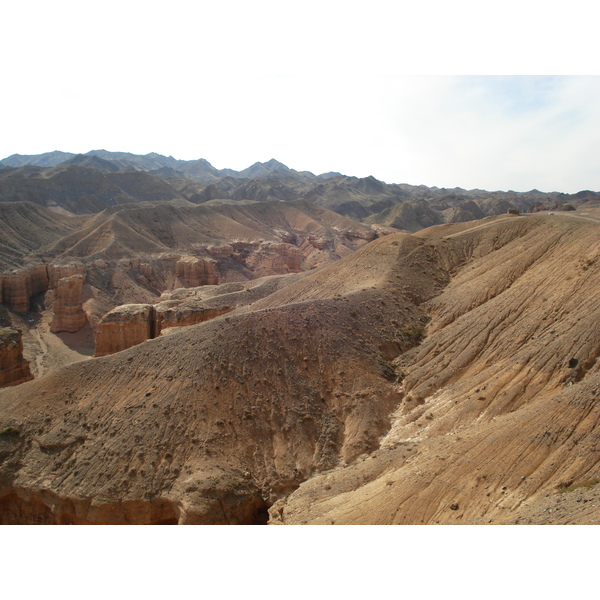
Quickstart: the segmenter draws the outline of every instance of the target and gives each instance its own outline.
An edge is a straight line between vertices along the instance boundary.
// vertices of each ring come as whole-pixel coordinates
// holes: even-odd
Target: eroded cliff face
[[[233,310],[228,306],[210,308],[203,306],[199,303],[175,301],[164,301],[156,305],[144,304],[136,304],[124,305],[117,307],[105,315],[100,322],[97,329],[95,357],[104,356],[118,352],[159,336],[163,330],[173,327],[178,327],[198,324],[222,315]]]
[[[75,275],[85,275],[85,268],[84,264],[78,262],[62,264],[39,264],[27,265],[8,273],[0,273],[0,301],[11,310],[20,314],[27,314],[30,310],[32,300],[38,295],[58,287],[60,280]]]
[[[155,306],[155,327],[154,325],[155,336],[158,336],[163,331],[171,327],[179,327],[193,325],[207,321],[227,313],[234,309],[226,305],[218,307],[212,308],[201,305],[201,303],[189,302],[166,301],[160,303]]]
[[[246,258],[246,263],[259,277],[269,275],[276,274],[295,273],[303,270],[304,257],[300,248],[290,243],[261,243],[255,251]]]
[[[49,286],[49,281],[47,265],[37,265],[15,270],[10,273],[5,273],[0,276],[0,280],[2,289],[1,302],[19,314],[27,314],[30,307],[30,300],[36,295],[48,290]]]
[[[150,326],[139,329],[139,310],[125,305],[118,307],[106,315],[100,322],[96,340],[97,356],[115,353],[165,333],[168,329],[199,324],[223,315],[241,307],[245,307],[303,278],[308,272],[269,276],[249,281],[175,289],[161,294],[160,301],[153,305],[153,310],[148,313]],[[117,322],[123,333],[110,340]],[[127,332],[128,328],[132,331],[131,336]],[[146,334],[151,337],[142,338]]]
[[[56,287],[53,308],[54,316],[52,322],[50,331],[53,333],[68,332],[74,333],[80,330],[86,322],[86,314],[83,309],[82,296],[84,276],[79,274],[59,279]]]
[[[178,287],[195,287],[205,285],[214,285],[219,282],[219,278],[216,272],[216,261],[209,259],[207,260],[190,256],[185,256],[176,262],[175,267],[175,272],[177,279]]]
[[[56,289],[58,285],[59,280],[65,278],[75,275],[81,275],[85,276],[86,272],[86,269],[84,264],[80,262],[72,262],[64,263],[60,262],[55,264],[49,264],[47,268],[48,272],[49,289]]]
[[[16,385],[24,382],[33,379],[32,375],[29,368],[29,364],[23,357],[23,345],[21,332],[12,328],[0,328],[0,387]]]
[[[154,338],[155,314],[154,306],[150,304],[130,304],[117,307],[105,315],[99,323],[96,336],[96,348],[94,356],[99,357],[115,353],[133,346],[150,339]]]

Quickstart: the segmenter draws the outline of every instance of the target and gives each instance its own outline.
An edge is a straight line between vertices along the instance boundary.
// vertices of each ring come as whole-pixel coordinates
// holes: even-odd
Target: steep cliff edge
[[[53,310],[54,314],[50,330],[52,333],[67,332],[73,333],[78,331],[83,327],[87,320],[85,311],[83,309],[82,296],[84,276],[80,274],[68,276],[58,280],[54,294]]]
[[[130,304],[117,307],[105,315],[98,325],[96,336],[96,347],[94,356],[99,357],[118,352],[155,337],[155,310],[152,304]]]
[[[20,331],[12,328],[0,328],[0,387],[17,385],[33,378],[29,368],[29,364],[23,357],[23,350],[22,335]]]
[[[203,285],[193,288],[182,288],[163,293],[158,303],[152,305],[121,305],[104,315],[97,327],[95,356],[103,356],[124,350],[149,339],[157,337],[170,328],[194,325],[205,322],[244,306],[248,305],[302,278],[303,274],[298,274],[269,276],[250,281],[215,285]]]
[[[49,286],[48,266],[46,264],[20,268],[8,273],[0,274],[0,283],[2,290],[0,301],[16,312],[22,314],[28,313],[30,308],[30,301],[37,295],[48,290]]]

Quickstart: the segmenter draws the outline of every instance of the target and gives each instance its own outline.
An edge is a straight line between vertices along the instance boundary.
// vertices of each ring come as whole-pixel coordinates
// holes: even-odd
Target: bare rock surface
[[[96,335],[96,347],[94,356],[98,357],[115,353],[155,337],[155,310],[153,305],[147,304],[130,304],[117,307],[106,314],[99,323]]]
[[[14,270],[1,276],[2,292],[2,302],[16,312],[23,314],[29,312],[31,299],[36,295],[46,291],[49,286],[48,270],[46,265],[36,265]]]
[[[23,350],[22,335],[20,331],[12,328],[0,328],[0,387],[16,385],[32,379],[33,377],[30,371],[28,362],[23,357]]]
[[[83,308],[82,294],[83,290],[84,275],[76,274],[68,277],[64,277],[58,280],[55,291],[53,307],[54,317],[52,321],[51,330],[52,333],[66,332],[74,333],[80,330],[86,322],[86,314]]]
[[[218,276],[215,271],[216,261],[212,260],[206,260],[195,258],[196,257],[184,257],[177,261],[175,265],[176,276],[181,284],[181,287],[195,287],[205,285],[214,285],[218,283]]]

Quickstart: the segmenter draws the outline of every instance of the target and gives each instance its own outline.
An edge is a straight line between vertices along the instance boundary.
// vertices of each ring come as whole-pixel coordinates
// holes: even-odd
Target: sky
[[[0,157],[53,151],[86,152],[95,148],[144,154],[152,151],[186,160],[204,158],[218,168],[242,169],[256,162],[275,158],[293,168],[318,173],[335,171],[360,177],[371,175],[386,182],[448,187],[576,192],[582,189],[600,190],[600,78],[594,62],[596,33],[590,3],[573,0],[566,15],[564,5],[510,0],[499,5],[471,1],[406,3],[397,1],[305,1],[301,3],[264,0],[218,2],[110,0],[100,3],[65,0],[32,0],[3,7]]]

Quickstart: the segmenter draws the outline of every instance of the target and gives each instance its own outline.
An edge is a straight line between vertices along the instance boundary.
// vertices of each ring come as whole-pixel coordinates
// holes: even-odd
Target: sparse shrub
[[[425,336],[425,331],[424,327],[418,324],[412,324],[411,326],[404,328],[400,329],[400,334],[406,339],[412,342],[417,343],[421,342]]]
[[[572,481],[564,482],[558,485],[558,489],[559,493],[564,493],[573,491],[577,489],[583,488],[588,489],[593,487],[600,482],[600,478],[591,478],[593,479],[586,480],[576,483]]]
[[[380,355],[379,362],[381,368],[381,372],[383,377],[387,380],[393,382],[395,382],[399,379],[394,368],[390,362],[384,357]]]
[[[12,426],[8,426],[0,431],[0,438],[4,437],[19,436],[21,432],[18,428]]]

